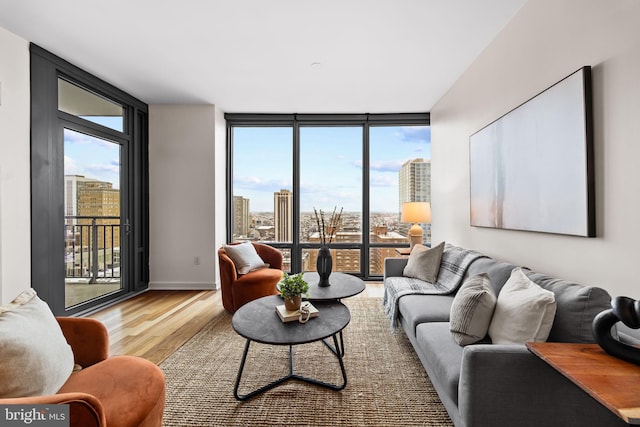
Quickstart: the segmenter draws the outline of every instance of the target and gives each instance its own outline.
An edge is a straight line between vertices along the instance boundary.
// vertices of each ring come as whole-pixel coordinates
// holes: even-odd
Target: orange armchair
[[[282,277],[282,264],[283,260],[282,253],[277,249],[265,244],[253,242],[252,243],[261,259],[271,267],[264,268],[239,275],[233,261],[227,254],[223,246],[218,250],[218,254],[223,307],[232,314],[240,307],[246,303],[261,297],[278,294],[276,286]],[[237,243],[229,243],[232,245]]]
[[[57,317],[58,322],[67,341],[73,351],[75,363],[82,366],[82,370],[73,373],[59,391],[54,395],[0,399],[0,405],[13,404],[27,405],[42,404],[70,404],[70,427],[106,427],[161,426],[165,401],[165,382],[163,373],[156,365],[145,359],[132,356],[117,356],[109,358],[109,339],[106,327],[96,319]]]

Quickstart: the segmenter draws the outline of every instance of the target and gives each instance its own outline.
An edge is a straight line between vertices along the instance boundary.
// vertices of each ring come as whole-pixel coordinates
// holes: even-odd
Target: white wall
[[[431,111],[432,131],[432,180],[433,242],[444,240],[463,246],[474,248],[496,258],[527,266],[532,269],[566,279],[603,287],[613,294],[640,298],[640,282],[636,268],[640,254],[640,58],[640,2],[636,0],[529,0],[512,20]],[[538,233],[469,227],[469,175],[468,144],[470,135],[583,65],[592,65],[594,97],[597,238],[584,238]]]
[[[221,112],[212,105],[149,105],[150,252],[150,289],[213,289],[217,280],[216,230],[224,226],[224,215],[220,220],[216,215],[217,192],[221,184],[224,189],[224,150],[222,154],[222,170],[217,164],[216,148],[225,144],[224,125],[221,121]]]
[[[30,288],[31,284],[30,239],[30,79],[28,42],[0,27],[0,304],[8,303],[23,290]]]

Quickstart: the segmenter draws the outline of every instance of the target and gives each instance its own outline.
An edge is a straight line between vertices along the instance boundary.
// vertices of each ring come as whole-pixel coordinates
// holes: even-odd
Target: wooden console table
[[[626,422],[635,425],[640,425],[640,366],[622,360],[605,353],[598,344],[581,344],[534,342],[530,342],[525,345],[530,351],[546,362]]]

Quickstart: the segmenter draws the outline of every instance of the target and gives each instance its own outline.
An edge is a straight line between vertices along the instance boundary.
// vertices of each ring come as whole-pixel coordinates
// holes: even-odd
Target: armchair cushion
[[[229,257],[231,258],[235,265],[238,274],[242,275],[261,268],[268,268],[270,264],[266,264],[258,254],[253,244],[249,242],[233,245],[223,245],[224,249]]]
[[[107,426],[128,426],[161,425],[165,399],[165,382],[163,373],[155,364],[143,358],[132,356],[114,356],[94,365],[72,374],[66,383],[60,389],[59,393],[64,394],[86,393],[94,397],[99,403],[100,408],[105,415]]]
[[[32,288],[23,292],[10,303],[0,308],[0,379],[0,398],[20,397],[55,394],[70,376],[74,367],[74,355],[62,332],[61,328],[48,306],[38,297]]]

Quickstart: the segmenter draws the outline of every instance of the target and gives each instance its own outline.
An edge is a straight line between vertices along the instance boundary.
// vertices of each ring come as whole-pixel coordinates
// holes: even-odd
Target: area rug
[[[247,401],[239,402],[234,397],[233,390],[245,343],[245,339],[236,334],[231,326],[231,315],[222,313],[216,317],[188,342],[159,365],[166,375],[167,386],[164,422],[165,426],[360,426],[453,426],[448,416],[405,334],[401,331],[392,334],[380,298],[351,298],[344,301],[351,311],[352,320],[344,331],[345,356],[344,360],[348,381],[345,389],[337,391],[298,381],[290,380]],[[275,380],[288,373],[288,347],[252,343],[239,391],[243,394]],[[342,380],[338,362],[322,342],[294,346],[294,360],[296,373],[340,385]]]

